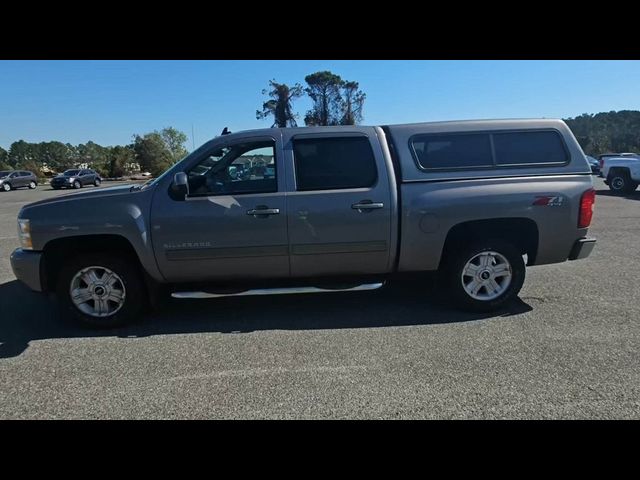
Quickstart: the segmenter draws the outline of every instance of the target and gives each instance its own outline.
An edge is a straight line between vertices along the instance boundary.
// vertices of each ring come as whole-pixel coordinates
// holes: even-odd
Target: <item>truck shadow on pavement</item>
[[[173,334],[210,333],[237,334],[265,330],[299,330],[396,327],[463,322],[518,315],[533,310],[528,304],[518,299],[500,311],[486,314],[455,311],[441,300],[441,294],[433,287],[390,285],[380,290],[365,292],[243,297],[208,300],[171,300],[159,311],[146,314],[132,325],[110,330],[99,330],[83,327],[59,312],[56,304],[45,295],[32,292],[16,280],[0,285],[0,359],[18,356],[26,350],[32,340],[64,338],[112,337],[131,338]]]
[[[600,189],[596,191],[596,195],[601,196],[618,197],[633,200],[640,200],[640,190],[625,194],[615,193],[608,189]]]

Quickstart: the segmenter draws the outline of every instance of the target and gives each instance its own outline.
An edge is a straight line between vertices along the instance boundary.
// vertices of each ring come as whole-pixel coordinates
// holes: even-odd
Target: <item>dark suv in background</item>
[[[102,180],[98,174],[94,170],[88,169],[70,169],[55,177],[50,182],[53,189],[70,188],[78,189],[84,186],[89,185],[99,186]]]
[[[0,190],[8,191],[22,187],[27,187],[34,190],[37,186],[37,178],[34,173],[27,171],[0,171]]]

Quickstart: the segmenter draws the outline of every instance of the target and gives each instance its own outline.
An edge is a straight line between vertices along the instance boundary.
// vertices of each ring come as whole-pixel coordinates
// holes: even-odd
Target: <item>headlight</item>
[[[23,249],[27,249],[29,250],[33,248],[31,236],[30,222],[28,219],[24,219],[18,218],[18,233],[21,245]]]
[[[72,177],[68,179],[68,182],[72,183],[72,182],[76,179]]]

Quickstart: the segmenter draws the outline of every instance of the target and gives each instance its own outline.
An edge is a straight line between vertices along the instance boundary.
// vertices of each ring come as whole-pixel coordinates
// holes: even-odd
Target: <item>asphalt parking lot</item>
[[[0,194],[0,418],[371,418],[535,418],[640,418],[640,209],[640,191],[622,198],[610,195],[601,179],[595,179],[598,194],[591,234],[599,239],[592,256],[582,261],[530,268],[519,300],[499,314],[483,315],[456,312],[441,302],[430,285],[401,286],[370,292],[174,301],[161,312],[148,315],[133,326],[111,331],[90,331],[62,319],[45,296],[31,292],[16,281],[9,266],[9,253],[17,246],[16,217],[22,204],[63,194],[45,187]]]

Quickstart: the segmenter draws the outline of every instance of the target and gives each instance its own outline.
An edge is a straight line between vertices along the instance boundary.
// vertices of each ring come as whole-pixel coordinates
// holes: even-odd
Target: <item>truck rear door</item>
[[[287,168],[287,200],[291,274],[294,278],[325,275],[372,274],[387,272],[390,268],[391,231],[395,205],[392,201],[389,175],[380,144],[372,127],[355,127],[348,130],[341,128],[339,132],[303,133],[288,130],[283,139],[285,147],[285,158],[291,168]]]

